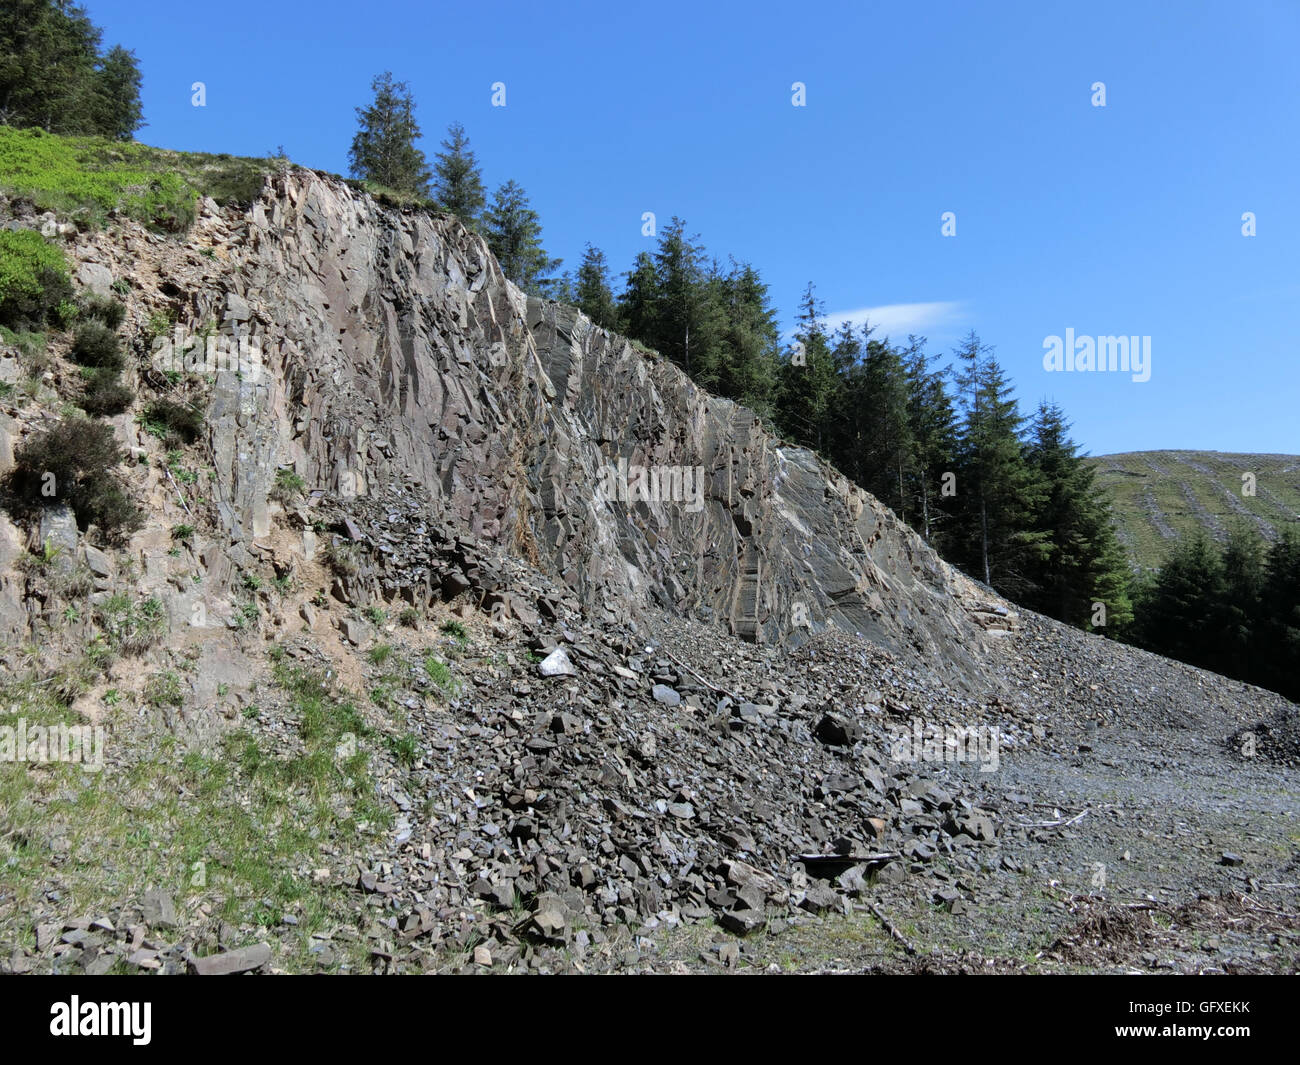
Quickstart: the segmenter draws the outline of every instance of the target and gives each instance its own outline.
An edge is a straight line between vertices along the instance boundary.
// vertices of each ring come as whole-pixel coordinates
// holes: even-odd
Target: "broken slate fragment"
[[[681,697],[679,693],[673,689],[663,684],[655,684],[652,689],[652,695],[655,700],[663,704],[670,706],[675,706],[679,705],[681,701]]]
[[[220,954],[192,960],[191,964],[196,975],[226,975],[240,973],[260,968],[270,962],[271,952],[269,945],[263,943]]]
[[[845,747],[850,746],[862,739],[862,729],[856,724],[834,714],[826,713],[820,720],[814,730],[814,737],[825,745]]]
[[[177,915],[174,903],[170,895],[160,890],[150,890],[145,893],[141,902],[141,909],[143,920],[150,926],[156,928],[175,928],[178,923]]]

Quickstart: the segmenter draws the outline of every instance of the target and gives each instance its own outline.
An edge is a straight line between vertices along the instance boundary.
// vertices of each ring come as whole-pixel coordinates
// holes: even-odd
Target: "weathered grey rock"
[[[766,923],[766,915],[762,910],[746,909],[724,911],[718,915],[718,923],[724,928],[738,935],[743,936],[749,935],[763,928]]]
[[[245,322],[252,316],[248,303],[241,297],[232,292],[226,295],[226,310],[225,317],[226,321]]]
[[[804,909],[811,913],[819,915],[841,907],[840,898],[836,891],[824,882],[818,881],[809,886],[799,904],[800,908]]]
[[[446,599],[490,591],[491,556],[517,551],[563,581],[585,608],[615,624],[638,617],[651,601],[705,617],[750,641],[799,640],[832,625],[909,654],[921,653],[960,687],[983,678],[983,630],[966,615],[989,602],[988,594],[944,564],[886,509],[803,449],[786,446],[737,404],[706,395],[669,362],[650,360],[626,339],[599,329],[571,309],[527,298],[501,275],[483,240],[454,220],[389,210],[339,181],[302,169],[272,177],[261,200],[230,234],[256,252],[210,262],[185,278],[188,302],[251,332],[263,354],[255,372],[217,374],[205,420],[216,477],[212,493],[233,545],[245,545],[270,530],[267,496],[277,468],[290,464],[373,544],[372,520],[392,537],[384,564],[390,579],[436,589]],[[475,538],[474,556],[457,558],[413,529],[432,523]],[[389,522],[395,484],[420,502],[408,537]],[[606,498],[610,471],[624,487],[655,484],[655,498],[642,502]],[[377,582],[377,567],[364,558],[344,594]],[[520,600],[510,614],[531,627],[537,610]],[[85,277],[99,285],[112,278],[86,265]]]
[[[679,693],[673,689],[663,684],[655,684],[652,689],[652,696],[656,701],[669,706],[678,706],[681,702],[681,697]]]
[[[110,577],[114,571],[112,561],[106,553],[91,545],[85,545],[83,549],[85,560],[92,574],[98,577]]]
[[[98,263],[87,262],[81,265],[77,273],[77,279],[82,285],[98,295],[106,296],[110,294],[113,281],[113,276],[110,269]]]
[[[43,508],[36,530],[34,549],[38,551],[46,548],[58,551],[58,560],[64,565],[71,565],[75,559],[79,538],[79,533],[72,508],[65,503]]]
[[[354,646],[360,647],[369,641],[373,634],[373,629],[367,622],[351,617],[343,617],[338,620],[338,628],[346,640]]]
[[[192,968],[197,975],[229,975],[248,971],[265,966],[271,960],[271,950],[268,944],[263,943],[228,952],[192,959]]]
[[[141,900],[142,918],[147,925],[158,928],[172,928],[177,926],[178,920],[174,902],[167,892],[157,889],[146,891]]]
[[[863,734],[861,727],[839,715],[828,713],[823,715],[814,730],[814,737],[829,746],[851,746],[862,738]]]

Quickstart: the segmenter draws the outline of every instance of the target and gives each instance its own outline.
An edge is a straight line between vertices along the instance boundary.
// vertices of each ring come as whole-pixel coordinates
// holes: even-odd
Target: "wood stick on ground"
[[[698,680],[711,690],[728,696],[738,703],[742,701],[740,697],[724,688],[713,684],[679,659],[670,651],[661,645],[658,649],[677,665],[691,674]]]
[[[1042,828],[1063,827],[1074,824],[1079,821],[1087,815],[1088,811],[1087,808],[1078,814],[1066,819],[1042,822],[1017,824],[1016,827],[1025,828]]]
[[[875,903],[869,904],[869,909],[890,935],[900,943],[908,955],[916,955],[916,949],[881,910]]]

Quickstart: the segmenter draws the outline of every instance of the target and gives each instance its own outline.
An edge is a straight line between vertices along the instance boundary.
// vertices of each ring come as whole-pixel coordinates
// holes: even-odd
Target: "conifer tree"
[[[869,326],[864,329],[863,359],[856,383],[858,417],[865,421],[866,431],[861,434],[859,462],[863,486],[892,508],[902,520],[908,521],[907,480],[913,464],[915,446],[908,409],[909,389],[905,368],[900,353],[884,341],[871,339]]]
[[[105,55],[96,72],[94,89],[96,100],[94,107],[95,124],[101,135],[120,140],[130,140],[134,132],[141,127],[143,114],[140,99],[141,76],[134,53],[116,45]]]
[[[68,0],[7,0],[0,8],[0,123],[20,128],[39,127],[56,134],[91,134],[126,140],[142,125],[139,93],[140,75],[134,54],[118,46],[101,56],[102,33],[91,21],[84,7]]]
[[[956,446],[955,415],[951,399],[946,389],[944,371],[932,369],[932,363],[925,353],[923,338],[909,337],[909,347],[902,353],[908,382],[908,413],[913,446],[912,498],[919,531],[927,543],[937,546],[936,537],[945,527],[946,509],[942,493],[944,473],[953,471]]]
[[[1258,642],[1256,660],[1261,666],[1256,672],[1257,682],[1267,685],[1293,701],[1300,701],[1300,529],[1293,525],[1284,529],[1268,552],[1265,575],[1260,597],[1259,618],[1256,627]]]
[[[958,507],[964,527],[957,547],[962,563],[984,582],[1014,599],[1028,588],[1029,572],[1041,536],[1030,530],[1030,517],[1040,487],[1024,458],[1019,433],[1024,421],[1001,367],[972,330],[957,355],[964,365],[957,382],[964,415],[959,437]]]
[[[492,204],[483,215],[482,223],[488,246],[497,259],[506,277],[531,294],[544,294],[545,287],[561,264],[561,260],[547,255],[541,244],[542,229],[537,212],[531,208],[526,192],[512,179],[495,190]]]
[[[1077,454],[1077,447],[1068,435],[1069,426],[1059,405],[1041,403],[1034,420],[1026,457],[1038,478],[1039,492],[1031,526],[1036,535],[1035,569],[1029,574],[1030,585],[1025,594],[1026,605],[1076,626],[1091,628],[1095,602],[1104,605],[1105,615],[1098,614],[1099,626],[1110,632],[1121,630],[1133,615],[1126,591],[1128,574],[1116,541],[1108,504],[1095,484],[1095,469]]]
[[[1221,637],[1215,647],[1211,667],[1226,675],[1243,679],[1251,677],[1255,632],[1261,621],[1266,559],[1263,542],[1254,529],[1238,523],[1231,529],[1220,561],[1223,583],[1222,601],[1211,606]]]
[[[809,282],[802,301],[794,349],[782,360],[779,390],[779,418],[785,432],[798,442],[819,451],[825,450],[830,438],[832,402],[839,384],[835,361],[824,323],[824,307],[816,297],[814,285]]]
[[[1134,642],[1152,651],[1193,664],[1209,664],[1221,635],[1217,628],[1219,608],[1224,596],[1224,581],[1220,557],[1201,529],[1177,542],[1168,558],[1135,607]]]
[[[449,126],[447,138],[441,142],[442,151],[435,155],[434,196],[440,206],[454,214],[471,227],[475,226],[485,205],[486,199],[481,172],[474,153],[469,147],[469,140],[462,125],[457,121]]]
[[[660,285],[653,258],[649,252],[643,251],[636,256],[632,269],[625,274],[626,284],[619,301],[620,318],[629,337],[649,346],[654,346],[658,332],[658,322],[660,306]]]
[[[658,246],[654,256],[655,273],[658,287],[658,308],[655,317],[655,335],[651,345],[690,374],[692,370],[692,326],[696,329],[695,344],[698,355],[700,342],[697,315],[701,301],[704,274],[702,265],[703,250],[698,243],[698,238],[686,235],[684,219],[674,216],[660,232]]]
[[[619,317],[609,280],[609,270],[605,254],[588,242],[577,272],[574,290],[575,302],[579,309],[601,328],[612,329],[617,327]]]
[[[398,191],[427,197],[430,176],[424,154],[415,146],[421,135],[414,117],[415,103],[407,83],[393,80],[392,72],[384,72],[372,81],[373,101],[367,108],[356,108],[359,126],[349,152],[352,176]]]
[[[733,261],[731,270],[721,286],[722,316],[724,324],[723,346],[725,357],[719,372],[718,390],[723,395],[735,399],[766,417],[772,410],[778,362],[779,330],[775,311],[770,305],[767,288],[757,270],[748,264],[738,264]]]

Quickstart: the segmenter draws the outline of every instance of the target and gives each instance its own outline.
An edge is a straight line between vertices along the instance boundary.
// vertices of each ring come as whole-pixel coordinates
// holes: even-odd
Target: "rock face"
[[[356,582],[413,599],[495,589],[492,558],[521,557],[568,587],[594,619],[621,625],[649,604],[710,621],[751,642],[800,641],[829,626],[855,632],[892,649],[940,661],[956,683],[982,676],[983,634],[967,616],[990,597],[940,560],[886,509],[805,450],[785,444],[744,408],[701,391],[681,371],[563,306],[528,299],[504,277],[483,241],[454,220],[383,207],[337,180],[297,170],[269,181],[259,202],[242,218],[205,203],[192,239],[218,250],[210,257],[153,237],[98,239],[75,254],[168,303],[180,323],[216,322],[222,345],[248,345],[257,370],[216,373],[207,418],[220,519],[230,533],[229,571],[239,568],[270,527],[269,493],[279,468],[291,467],[315,490],[336,531],[364,548]],[[313,535],[305,505],[298,516],[305,536]]]

